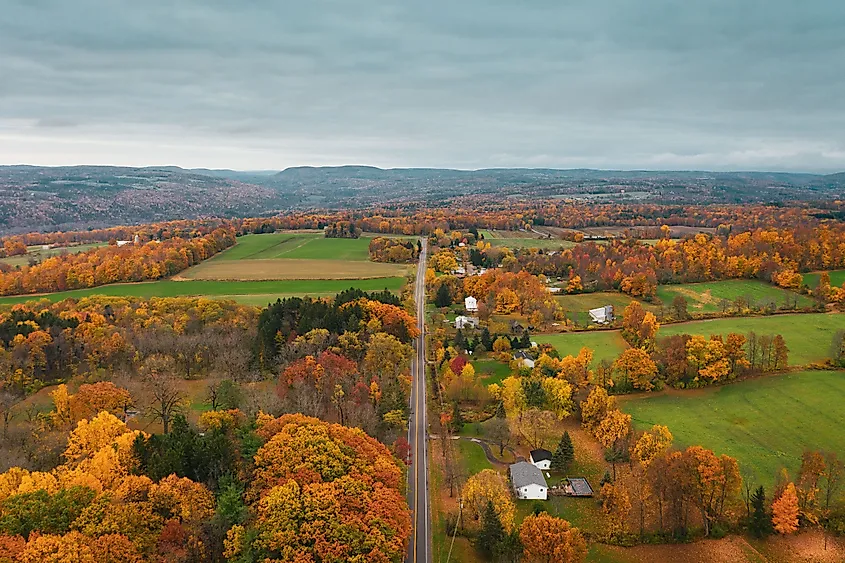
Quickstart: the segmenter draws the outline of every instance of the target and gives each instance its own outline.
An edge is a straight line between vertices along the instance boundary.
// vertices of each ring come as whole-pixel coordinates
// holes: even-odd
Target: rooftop
[[[509,469],[511,480],[514,486],[518,488],[533,484],[539,485],[547,488],[547,484],[540,470],[535,466],[527,462],[523,461],[511,465]]]

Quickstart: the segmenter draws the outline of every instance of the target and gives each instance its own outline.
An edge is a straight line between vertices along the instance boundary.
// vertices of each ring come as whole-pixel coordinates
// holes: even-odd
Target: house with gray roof
[[[543,500],[547,500],[548,496],[548,487],[545,479],[541,471],[534,465],[524,461],[510,465],[509,471],[511,484],[518,499]]]

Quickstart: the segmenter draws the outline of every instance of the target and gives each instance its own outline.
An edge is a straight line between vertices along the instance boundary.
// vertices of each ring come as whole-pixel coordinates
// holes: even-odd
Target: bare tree
[[[510,442],[512,435],[508,421],[506,419],[494,417],[487,423],[484,431],[486,435],[493,443],[499,447],[500,453],[500,457],[504,457],[504,450]]]
[[[145,380],[145,386],[149,396],[149,405],[147,409],[154,419],[162,421],[163,431],[167,435],[173,417],[181,412],[185,401],[184,395],[178,385],[177,379],[173,375],[175,367],[173,357],[154,354],[142,362],[140,371]]]

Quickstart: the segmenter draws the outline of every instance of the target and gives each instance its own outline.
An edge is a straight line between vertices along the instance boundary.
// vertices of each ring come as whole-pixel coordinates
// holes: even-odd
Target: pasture
[[[107,242],[98,242],[65,247],[59,247],[47,249],[43,249],[41,245],[31,246],[27,247],[28,253],[24,255],[0,258],[0,263],[4,263],[15,267],[28,265],[31,260],[39,262],[51,257],[63,254],[74,254],[84,252],[96,248],[106,246]]]
[[[804,449],[819,449],[837,452],[841,456],[845,449],[845,434],[841,430],[845,422],[845,411],[841,407],[845,397],[845,372],[821,371],[806,371],[753,379],[724,386],[691,391],[668,391],[654,396],[620,397],[621,408],[632,416],[636,429],[646,429],[655,424],[667,425],[673,435],[677,447],[699,444],[719,454],[726,454],[738,459],[742,471],[752,482],[771,486],[781,468],[786,467],[792,476],[796,475]]]
[[[585,346],[593,350],[594,354],[592,366],[596,366],[604,360],[614,361],[628,346],[618,330],[604,330],[602,331],[590,331],[553,334],[542,334],[532,335],[532,339],[540,343],[548,343],[555,347],[562,356],[578,354],[581,348]]]
[[[315,297],[329,296],[354,286],[366,291],[378,291],[383,290],[398,291],[406,281],[404,277],[392,277],[351,281],[347,280],[290,280],[268,281],[208,281],[204,280],[184,281],[167,280],[128,284],[114,284],[105,286],[40,295],[20,295],[0,298],[0,306],[42,299],[46,299],[53,302],[68,298],[80,298],[94,295],[127,296],[144,298],[163,297],[202,296],[217,299],[231,299],[244,304],[263,306],[279,298],[308,295]]]
[[[585,326],[591,324],[588,310],[613,304],[615,316],[621,318],[624,310],[634,299],[627,295],[617,292],[595,292],[579,294],[560,295],[556,298],[565,311],[568,318],[572,320],[578,325]],[[643,308],[648,311],[656,312],[656,307],[648,303],[640,301]]]
[[[348,239],[325,238],[320,231],[297,231],[245,236],[239,237],[235,246],[206,261],[180,274],[179,279],[198,280],[279,280],[362,279],[395,277],[408,275],[409,265],[370,262],[368,252],[370,238]]]
[[[796,303],[798,308],[804,308],[813,306],[814,302],[811,298],[756,280],[728,280],[724,281],[675,285],[660,285],[657,289],[657,296],[666,306],[670,306],[673,300],[679,295],[683,296],[688,301],[688,309],[690,313],[708,313],[722,311],[722,301],[729,302],[728,309],[732,308],[734,301],[738,298],[743,298],[755,308],[762,308],[772,303],[777,307],[782,307],[788,304]]]
[[[840,287],[845,283],[845,270],[835,270],[829,272],[831,282],[831,286]],[[803,275],[804,282],[808,287],[813,288],[817,287],[820,279],[820,272],[811,272]]]
[[[760,335],[771,335],[782,334],[789,349],[789,364],[793,366],[802,366],[826,360],[829,356],[830,344],[836,331],[845,329],[845,314],[814,313],[816,314],[794,314],[759,317],[725,318],[666,325],[661,326],[657,337],[662,337],[679,334],[701,335],[707,337],[714,334],[725,335],[731,332],[745,334],[753,331]]]

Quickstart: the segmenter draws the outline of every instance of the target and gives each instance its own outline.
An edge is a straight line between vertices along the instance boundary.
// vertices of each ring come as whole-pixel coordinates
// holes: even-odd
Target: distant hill
[[[819,200],[845,197],[845,173],[826,175],[760,172],[654,171],[524,169],[501,169],[463,170],[423,168],[387,169],[355,165],[331,167],[295,167],[280,171],[187,170],[174,166],[143,168],[96,166],[58,167],[0,166],[0,234],[43,229],[63,230],[206,216],[251,216],[271,214],[290,208],[347,208],[414,203],[448,206],[457,198],[479,196],[497,199],[570,199],[595,202],[724,203],[782,202],[794,200]]]
[[[285,205],[274,189],[237,180],[196,173],[176,168],[130,168],[97,166],[55,167],[8,166],[0,168],[0,231],[5,233],[38,230],[64,230],[206,216],[236,216],[267,213]]]

